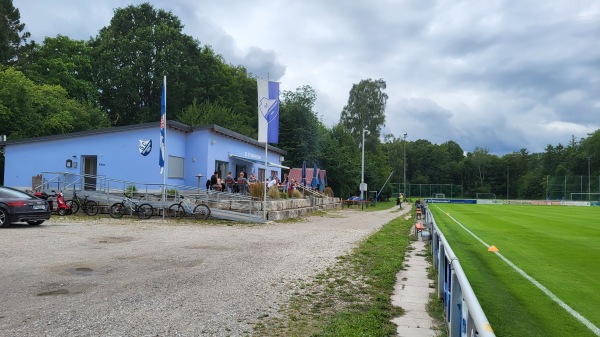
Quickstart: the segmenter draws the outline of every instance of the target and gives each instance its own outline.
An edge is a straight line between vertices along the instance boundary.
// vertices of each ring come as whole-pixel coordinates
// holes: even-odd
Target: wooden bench
[[[416,213],[417,219],[421,219],[422,217],[422,213],[420,209],[421,208],[417,208]]]
[[[421,223],[417,223],[416,222],[415,227],[416,232],[417,238],[418,236],[422,231],[428,229]]]

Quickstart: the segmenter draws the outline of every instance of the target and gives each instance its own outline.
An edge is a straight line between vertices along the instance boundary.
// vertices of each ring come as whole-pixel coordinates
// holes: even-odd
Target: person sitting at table
[[[228,192],[232,193],[234,190],[235,180],[232,175],[232,172],[228,172],[228,174],[224,179],[225,187]]]
[[[241,193],[245,193],[248,191],[249,185],[248,180],[243,176],[245,175],[243,171],[239,173],[241,174],[240,175],[237,180],[238,191]]]
[[[249,182],[250,184],[258,182],[254,173],[250,173],[248,180],[248,184]]]
[[[278,181],[280,180],[276,177],[273,177],[268,183],[267,187],[270,188],[273,186],[278,186]]]
[[[219,178],[218,175],[218,171],[215,171],[213,175],[211,176],[210,181],[211,189],[215,190],[220,191],[223,189]]]

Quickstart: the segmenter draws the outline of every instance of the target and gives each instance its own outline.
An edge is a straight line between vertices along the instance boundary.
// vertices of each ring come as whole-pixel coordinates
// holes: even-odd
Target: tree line
[[[158,121],[163,75],[168,77],[168,116],[190,126],[216,124],[256,139],[258,125],[256,76],[242,66],[230,64],[210,47],[183,33],[183,24],[170,12],[156,8],[148,3],[116,9],[110,23],[87,41],[72,39],[66,36],[46,37],[41,44],[29,40],[30,34],[20,20],[20,11],[12,5],[12,0],[0,0],[0,84],[0,135],[6,135],[11,140],[82,131],[103,127],[119,126]],[[386,83],[383,79],[365,79],[350,87],[347,104],[340,113],[340,122],[330,128],[325,126],[314,109],[317,96],[313,88],[306,86],[282,93],[280,108],[280,143],[275,145],[288,152],[283,165],[299,168],[304,160],[327,170],[328,182],[335,195],[345,198],[356,193],[361,179],[362,134],[365,133],[365,181],[371,190],[380,190],[391,173],[390,182],[403,184],[404,170],[408,184],[452,184],[462,186],[464,197],[473,196],[477,193],[491,193],[512,198],[544,198],[547,175],[588,175],[588,163],[594,176],[600,174],[600,130],[582,139],[571,139],[568,144],[548,145],[544,153],[529,153],[526,148],[500,157],[482,147],[466,153],[455,140],[436,145],[424,139],[406,140],[400,136],[380,134],[384,125],[387,100]],[[3,180],[4,157],[0,157],[0,184]],[[392,195],[389,183],[383,191],[385,197]]]

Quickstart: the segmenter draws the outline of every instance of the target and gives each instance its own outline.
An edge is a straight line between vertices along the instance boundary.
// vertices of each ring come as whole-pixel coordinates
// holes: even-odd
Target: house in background
[[[317,186],[313,186],[312,185],[313,181],[313,176],[315,173],[315,168],[306,168],[305,173],[306,173],[305,178],[306,184],[315,188],[322,192],[323,192],[325,188],[328,184],[327,179],[327,175],[326,170],[322,169],[316,169],[316,180]],[[301,184],[302,180],[302,168],[291,168],[288,175],[288,179],[293,179],[296,183]]]
[[[159,166],[159,147],[160,127],[159,122],[108,128],[81,132],[26,139],[0,141],[0,147],[5,157],[4,185],[24,189],[32,189],[32,178],[43,172],[54,172],[75,175],[90,175],[85,177],[85,189],[95,190],[98,182],[97,177],[102,177],[145,184],[161,185],[164,181]],[[265,148],[263,143],[217,125],[191,127],[175,121],[166,121],[166,185],[178,185],[204,187],[204,182],[217,170],[223,178],[230,170],[236,178],[242,170],[247,174],[254,173],[261,180],[273,175],[281,176],[282,163],[286,152],[270,145],[268,147],[267,167],[265,167]]]

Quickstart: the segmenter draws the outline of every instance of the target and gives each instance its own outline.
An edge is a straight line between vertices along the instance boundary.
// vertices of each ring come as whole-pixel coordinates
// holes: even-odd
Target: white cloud
[[[546,144],[568,143],[572,135],[581,138],[598,128],[600,80],[600,5],[592,0],[566,0],[523,2],[488,1],[484,2],[461,1],[385,0],[375,5],[365,0],[342,2],[311,0],[299,2],[245,1],[161,0],[152,2],[153,6],[173,12],[185,26],[184,32],[209,45],[229,63],[242,65],[258,76],[279,80],[283,90],[294,90],[301,85],[311,85],[319,96],[315,108],[327,126],[337,123],[351,87],[363,79],[385,79],[389,97],[385,132],[397,135],[407,132],[410,139],[425,138],[438,143],[453,139],[468,152],[476,146],[487,148],[493,153],[512,152],[526,147],[530,152],[544,151]],[[100,0],[93,2],[74,0],[56,0],[50,3],[13,0],[14,6],[20,10],[22,20],[37,42],[60,33],[76,39],[88,39],[109,23],[114,8],[126,6],[119,0]],[[136,6],[145,0],[130,1]]]

